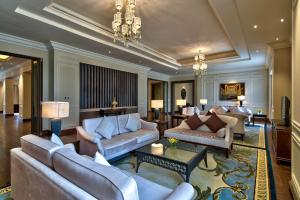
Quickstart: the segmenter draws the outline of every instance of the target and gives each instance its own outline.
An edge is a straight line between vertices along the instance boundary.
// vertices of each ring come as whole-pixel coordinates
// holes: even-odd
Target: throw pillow
[[[102,165],[111,166],[108,162],[104,157],[104,156],[97,151],[95,154],[94,158],[94,162],[95,162]]]
[[[116,128],[114,124],[111,120],[106,117],[104,117],[96,129],[95,132],[108,139],[111,139],[112,137],[112,133],[114,132],[115,128]]]
[[[179,126],[176,128],[180,129],[184,129],[189,130],[192,129],[187,125],[186,120],[183,120]]]
[[[220,128],[222,129],[218,130],[216,136],[222,138],[224,138],[226,134],[226,128]]]
[[[214,113],[209,111],[204,115],[206,116],[210,116]]]
[[[125,128],[133,132],[138,130],[139,128],[140,130],[141,124],[140,118],[139,120],[138,118],[133,116],[134,115],[129,115],[128,120],[126,124]]]
[[[51,139],[50,137],[50,141],[60,146],[71,149],[71,150],[76,151],[74,144],[71,143],[63,145],[65,144],[62,142],[62,141],[56,134],[52,134]]]
[[[212,114],[210,118],[206,121],[205,120],[205,124],[213,133],[217,133],[219,129],[220,130],[222,128],[224,128],[227,124],[220,119],[216,114]]]
[[[190,117],[186,120],[187,125],[193,130],[197,130],[196,129],[204,124],[199,118],[198,115],[194,114],[196,115],[194,115]]]

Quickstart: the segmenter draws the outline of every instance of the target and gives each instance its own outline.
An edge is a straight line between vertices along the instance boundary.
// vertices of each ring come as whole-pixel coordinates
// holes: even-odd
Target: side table
[[[164,129],[165,130],[169,128],[168,121],[160,120],[153,120],[155,121],[151,121],[157,124],[160,136],[160,138],[163,138],[164,133]]]
[[[184,120],[188,118],[190,116],[185,115],[176,114],[172,115],[171,116],[171,124],[173,128],[175,125],[174,124],[174,120],[178,120],[176,121],[176,125],[177,127],[179,124],[179,120]]]

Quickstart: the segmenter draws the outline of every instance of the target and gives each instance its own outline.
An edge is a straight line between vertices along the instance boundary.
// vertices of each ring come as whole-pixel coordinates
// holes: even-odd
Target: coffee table
[[[171,147],[167,139],[163,139],[156,142],[163,144],[163,154],[159,155],[151,151],[151,144],[145,146],[136,150],[137,159],[136,174],[138,171],[140,164],[144,162],[148,163],[168,169],[176,172],[180,174],[186,182],[189,182],[190,175],[194,168],[204,159],[207,168],[207,147],[205,146],[179,141],[175,147]]]

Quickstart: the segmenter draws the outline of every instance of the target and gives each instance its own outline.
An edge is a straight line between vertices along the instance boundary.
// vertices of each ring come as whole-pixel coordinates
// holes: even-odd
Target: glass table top
[[[170,143],[169,143],[167,139],[163,139],[156,142],[155,143],[155,144],[159,144],[159,143],[163,145],[163,147],[152,147],[152,143],[136,150],[137,153],[143,153],[153,155],[157,157],[165,158],[182,162],[187,164],[193,160],[196,156],[200,154],[204,151],[206,151],[207,147],[201,145],[178,141],[176,147],[172,147]]]

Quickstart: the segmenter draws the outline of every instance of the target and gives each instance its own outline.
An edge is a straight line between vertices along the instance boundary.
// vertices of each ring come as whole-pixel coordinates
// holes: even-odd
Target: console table
[[[252,123],[254,127],[255,122],[255,118],[263,118],[264,119],[264,123],[265,127],[266,127],[268,119],[266,114],[260,114],[254,113],[252,117]]]
[[[284,126],[280,125],[280,120],[273,119],[272,122],[272,132],[273,148],[277,161],[280,161],[291,162],[291,127],[289,126]]]
[[[127,108],[110,108],[106,109],[100,109],[100,116],[108,116],[119,115],[126,114],[127,110]]]

